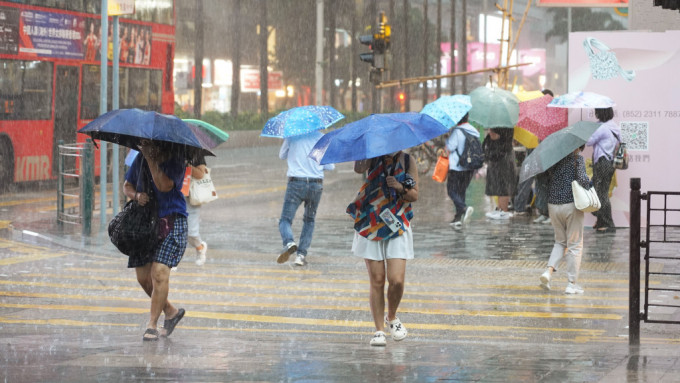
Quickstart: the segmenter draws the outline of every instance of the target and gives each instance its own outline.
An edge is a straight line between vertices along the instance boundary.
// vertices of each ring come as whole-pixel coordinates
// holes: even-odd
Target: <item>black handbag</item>
[[[146,172],[142,171],[145,167],[143,162],[140,171],[140,176],[138,179],[138,186],[141,182],[150,198],[146,205],[142,206],[135,200],[131,200],[127,202],[123,210],[114,217],[109,224],[108,231],[111,242],[124,254],[130,256],[148,256],[158,243],[159,239],[159,220],[156,200],[150,182],[151,176]],[[148,182],[142,181],[142,178],[144,178]]]

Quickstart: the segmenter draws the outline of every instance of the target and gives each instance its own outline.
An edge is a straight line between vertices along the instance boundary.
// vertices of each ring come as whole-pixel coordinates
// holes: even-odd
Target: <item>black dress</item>
[[[514,153],[512,143],[513,139],[514,129],[498,129],[493,131],[500,135],[500,139],[492,140],[489,135],[486,136],[482,145],[487,163],[487,170],[485,194],[489,196],[512,196],[514,193],[514,188],[516,181],[516,174]]]

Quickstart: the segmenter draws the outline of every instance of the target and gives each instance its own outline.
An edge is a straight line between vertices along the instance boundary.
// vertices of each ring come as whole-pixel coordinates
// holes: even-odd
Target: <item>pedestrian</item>
[[[613,165],[614,155],[617,146],[620,141],[621,133],[617,124],[613,121],[614,113],[612,107],[608,108],[599,108],[595,109],[595,113],[596,117],[602,124],[593,134],[585,145],[593,147],[593,183],[599,199],[601,203],[601,208],[597,211],[593,213],[596,218],[596,222],[593,227],[599,233],[611,232],[616,230],[615,225],[612,218],[611,205],[609,198],[609,188],[615,169]]]
[[[279,154],[280,159],[287,160],[288,168],[287,174],[288,180],[282,211],[279,222],[279,229],[283,244],[283,249],[277,259],[277,263],[285,263],[293,253],[297,252],[294,264],[298,266],[303,266],[307,264],[308,249],[311,244],[314,229],[316,212],[322,195],[323,188],[324,170],[334,170],[334,164],[320,165],[308,156],[317,141],[324,135],[320,131],[316,131],[309,133],[284,139]],[[304,202],[303,224],[299,240],[299,245],[295,242],[292,230],[292,222],[298,208]]]
[[[188,244],[192,246],[195,250],[196,256],[195,264],[199,266],[205,264],[208,245],[200,236],[200,221],[201,205],[193,205],[189,203],[190,196],[186,197],[188,232]],[[209,172],[209,170],[206,165],[205,157],[201,155],[194,159],[190,165],[191,171],[191,178],[197,180],[204,178]]]
[[[178,265],[184,253],[187,241],[187,220],[186,203],[181,191],[182,183],[185,171],[185,161],[171,154],[152,141],[143,139],[139,148],[142,155],[137,155],[125,177],[123,189],[126,196],[137,201],[142,207],[154,199],[158,209],[160,240],[151,253],[145,256],[130,256],[128,260],[128,268],[135,268],[138,282],[151,299],[149,320],[143,337],[143,341],[155,341],[161,336],[169,336],[185,313],[184,309],[175,307],[168,300],[170,269]],[[157,324],[161,311],[166,315],[163,328],[159,332]],[[145,182],[138,182],[140,177],[144,177]]]
[[[485,194],[488,196],[498,196],[498,210],[485,213],[488,218],[496,220],[507,220],[513,215],[508,210],[510,197],[513,195],[514,184],[516,181],[516,174],[513,144],[513,136],[514,130],[511,128],[495,128],[489,130],[487,135],[483,141],[484,155],[487,162],[487,170]]]
[[[542,223],[547,225],[551,224],[551,219],[549,215],[548,202],[548,191],[549,179],[546,173],[539,173],[535,178],[535,192],[536,196],[535,199],[534,204],[539,214],[537,218],[532,221],[535,223]]]
[[[577,283],[582,255],[583,241],[583,225],[584,213],[575,207],[571,184],[574,179],[585,189],[590,188],[590,181],[586,173],[584,158],[579,154],[585,146],[581,146],[568,155],[548,170],[549,183],[548,190],[548,207],[554,232],[555,242],[545,271],[540,277],[540,287],[550,291],[550,280],[562,258],[566,256],[566,270],[568,283],[564,294],[582,294],[583,290]]]
[[[386,346],[385,326],[388,326],[392,339],[396,341],[404,340],[408,332],[396,315],[404,290],[406,261],[414,257],[412,232],[410,222],[413,216],[411,205],[418,197],[418,175],[416,163],[413,157],[400,151],[372,159],[356,161],[354,167],[356,173],[366,173],[365,181],[356,198],[348,207],[347,211],[355,221],[355,233],[351,251],[357,256],[364,258],[369,277],[369,302],[376,329],[370,342],[371,346]],[[387,291],[387,315],[385,315],[385,279],[389,284]]]
[[[465,223],[470,219],[474,210],[472,206],[466,206],[466,192],[469,185],[474,174],[475,170],[462,167],[459,163],[460,156],[463,152],[466,141],[466,137],[464,132],[479,139],[480,135],[478,131],[472,125],[468,123],[468,114],[466,114],[452,131],[446,143],[446,150],[444,155],[449,157],[449,169],[447,179],[447,192],[454,205],[455,211],[454,219],[451,223],[455,230],[460,230]]]

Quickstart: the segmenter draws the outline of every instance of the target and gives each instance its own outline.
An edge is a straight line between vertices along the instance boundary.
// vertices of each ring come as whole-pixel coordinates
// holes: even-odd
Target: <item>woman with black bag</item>
[[[169,336],[186,312],[183,308],[177,308],[168,301],[170,268],[178,265],[184,253],[187,242],[187,215],[185,199],[181,191],[186,165],[184,160],[163,150],[161,146],[149,140],[141,140],[140,152],[125,175],[124,192],[127,197],[137,202],[141,207],[151,203],[155,204],[156,213],[159,225],[157,243],[150,253],[129,256],[128,268],[135,268],[138,282],[151,299],[150,317],[143,341],[157,341],[160,336]],[[163,328],[159,331],[157,324],[161,311],[166,315]]]

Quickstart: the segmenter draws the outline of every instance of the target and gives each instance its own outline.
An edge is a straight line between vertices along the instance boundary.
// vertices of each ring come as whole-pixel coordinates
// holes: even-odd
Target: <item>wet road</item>
[[[302,269],[273,262],[280,246],[277,224],[285,188],[285,163],[276,158],[277,147],[262,147],[219,153],[219,160],[208,159],[221,198],[202,210],[202,232],[210,247],[206,266],[195,266],[189,252],[172,277],[170,299],[188,312],[171,338],[147,345],[141,341],[149,304],[124,260],[101,235],[83,241],[72,229],[60,234],[53,224],[53,200],[48,191],[1,196],[0,221],[11,221],[13,228],[0,243],[0,364],[6,381],[109,381],[132,380],[208,381],[601,381],[679,381],[678,328],[643,323],[642,348],[631,351],[627,345],[628,271],[627,230],[597,236],[587,228],[581,278],[586,294],[569,298],[562,293],[567,281],[562,273],[556,274],[550,293],[538,288],[538,279],[552,246],[552,229],[523,217],[499,224],[484,219],[483,180],[473,182],[472,200],[477,212],[469,227],[458,233],[447,226],[453,215],[443,186],[423,178],[420,199],[415,206],[414,231],[416,258],[408,264],[406,292],[398,315],[410,332],[407,339],[378,350],[367,345],[374,329],[367,303],[367,278],[363,262],[350,254],[352,227],[343,210],[362,182],[347,163],[328,173],[308,265]],[[54,240],[50,243],[19,232],[28,228]],[[299,219],[293,229],[299,233]]]

